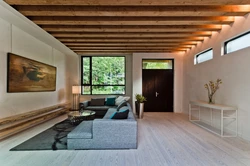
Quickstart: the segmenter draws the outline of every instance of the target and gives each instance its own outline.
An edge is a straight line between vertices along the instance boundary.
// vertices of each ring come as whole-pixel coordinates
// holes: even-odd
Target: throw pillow
[[[104,106],[105,104],[105,98],[97,98],[95,99],[91,98],[90,106]]]
[[[120,97],[117,97],[115,101],[115,105],[119,105],[122,101],[123,100],[123,96],[118,96]]]
[[[131,100],[130,99],[130,97],[128,96],[124,96],[124,100],[127,101]]]
[[[115,104],[115,105],[119,105],[123,100],[128,101],[129,101],[130,97],[128,96],[120,96],[116,99]]]
[[[109,106],[114,106],[115,104],[116,97],[110,97],[106,99],[106,105]]]
[[[127,101],[124,100],[118,105],[117,110],[118,112],[120,108],[124,106],[127,106]]]
[[[116,112],[112,115],[111,115],[110,119],[127,119],[128,117],[129,110],[127,109],[125,110],[123,110],[119,112]]]

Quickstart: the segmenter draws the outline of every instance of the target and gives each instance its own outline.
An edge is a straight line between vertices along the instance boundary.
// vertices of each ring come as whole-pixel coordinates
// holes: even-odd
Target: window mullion
[[[90,57],[90,93],[92,96],[92,57]]]

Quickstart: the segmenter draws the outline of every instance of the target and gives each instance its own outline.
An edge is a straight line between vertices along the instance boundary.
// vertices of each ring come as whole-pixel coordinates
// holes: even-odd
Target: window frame
[[[213,59],[213,48],[209,48],[205,50],[201,52],[200,52],[194,56],[194,61],[195,59],[194,65],[201,64],[202,63]],[[212,58],[208,60],[198,63],[198,57],[205,53],[210,52],[208,51],[212,51]]]
[[[120,55],[114,56],[104,56],[100,55],[98,56],[81,56],[81,84],[82,88],[84,86],[90,86],[90,94],[83,94],[83,91],[81,91],[81,95],[126,95],[126,56],[118,56]],[[124,85],[113,85],[115,84],[109,85],[92,85],[92,58],[94,57],[124,57]],[[92,87],[94,86],[120,86],[124,87],[124,94],[117,93],[111,94],[112,93],[108,94],[93,94],[92,92],[93,88]],[[90,58],[90,79],[89,84],[83,84],[83,59],[85,58]]]
[[[174,68],[174,59],[161,59],[157,58],[159,59],[142,59],[142,70],[173,70]],[[159,61],[163,60],[161,61],[168,60],[172,61],[172,69],[143,69],[143,61],[146,60],[161,60]]]
[[[224,55],[228,54],[227,49],[227,44],[230,42],[242,37],[246,35],[250,34],[250,31],[246,31],[248,32],[245,32],[228,40],[224,42],[224,54],[222,55]],[[238,50],[240,50],[245,48],[250,47],[250,46],[245,47]],[[237,49],[236,51],[238,51]],[[235,52],[234,50],[233,52]],[[230,53],[232,53],[231,51]]]

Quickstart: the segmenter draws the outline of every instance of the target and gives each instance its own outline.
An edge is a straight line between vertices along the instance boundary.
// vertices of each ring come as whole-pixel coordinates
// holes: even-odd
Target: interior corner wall
[[[250,47],[249,47],[221,56],[223,48],[224,42],[245,32],[250,31],[250,18],[249,14],[242,17],[236,17],[235,22],[231,25],[224,25],[220,32],[214,32],[211,38],[207,38],[204,42],[199,44],[184,55],[184,78],[183,83],[184,87],[183,96],[183,109],[184,113],[188,114],[188,107],[189,101],[196,100],[201,100],[208,101],[207,92],[208,91],[204,88],[204,84],[211,80],[215,80],[218,78],[222,79],[222,83],[219,88],[215,95],[215,102],[227,105],[236,106],[238,107],[238,135],[245,139],[250,140],[250,106],[249,102],[250,96],[250,79],[249,75],[250,67],[249,63],[250,61]],[[194,56],[198,53],[209,48],[213,48],[213,59],[196,65],[194,65]],[[218,117],[215,123],[220,124]],[[228,124],[224,124],[226,129]],[[207,118],[210,118],[208,114]]]
[[[12,13],[8,11],[0,5],[1,10],[0,21],[0,87],[0,119],[3,118],[31,111],[51,106],[58,104],[67,102],[69,99],[69,93],[71,93],[69,78],[73,75],[78,72],[77,67],[78,63],[78,59],[68,58],[73,55],[68,55],[56,49],[50,44],[43,42],[37,38],[21,29],[12,23],[12,21],[8,21],[8,18],[3,16],[4,14],[12,16]],[[36,92],[14,93],[7,93],[7,53],[9,52],[34,60],[51,65],[57,67],[56,84],[56,91],[44,92]],[[38,35],[44,36],[48,36],[53,43],[53,40],[58,41],[55,39],[51,39],[50,35],[48,34],[38,27],[35,27],[40,34]],[[28,30],[30,28],[29,24],[24,23]],[[20,22],[24,21],[22,19],[15,21],[20,23]],[[72,62],[73,69],[69,67]],[[67,50],[65,46],[65,50]]]
[[[135,100],[135,94],[142,94],[142,59],[174,59],[174,108],[174,112],[177,113],[181,113],[182,111],[182,101],[183,87],[182,82],[183,84],[183,53],[134,53],[133,56],[133,91],[132,89],[133,97],[133,110],[135,110],[134,106]]]

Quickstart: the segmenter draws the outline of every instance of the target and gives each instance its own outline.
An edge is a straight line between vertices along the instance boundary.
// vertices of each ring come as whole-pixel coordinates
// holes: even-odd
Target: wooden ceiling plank
[[[23,6],[13,6],[20,12],[26,16],[113,16],[111,17],[120,16],[178,16],[219,16],[223,15],[232,16],[241,16],[250,11],[250,6],[246,5],[237,5],[217,6],[213,5],[205,6],[128,6],[130,7],[122,6],[118,6],[114,7],[110,6],[34,6],[27,5]]]
[[[119,0],[121,1],[113,0],[83,0],[33,0],[3,0],[7,3],[11,5],[66,5],[87,6],[147,6],[154,5],[158,6],[175,5],[181,6],[180,5],[188,6],[186,5],[240,5],[249,4],[249,0],[198,0],[173,0],[175,1],[167,0],[159,0],[155,1],[149,0],[142,0],[144,1],[138,0],[132,0],[134,1],[128,0]]]

